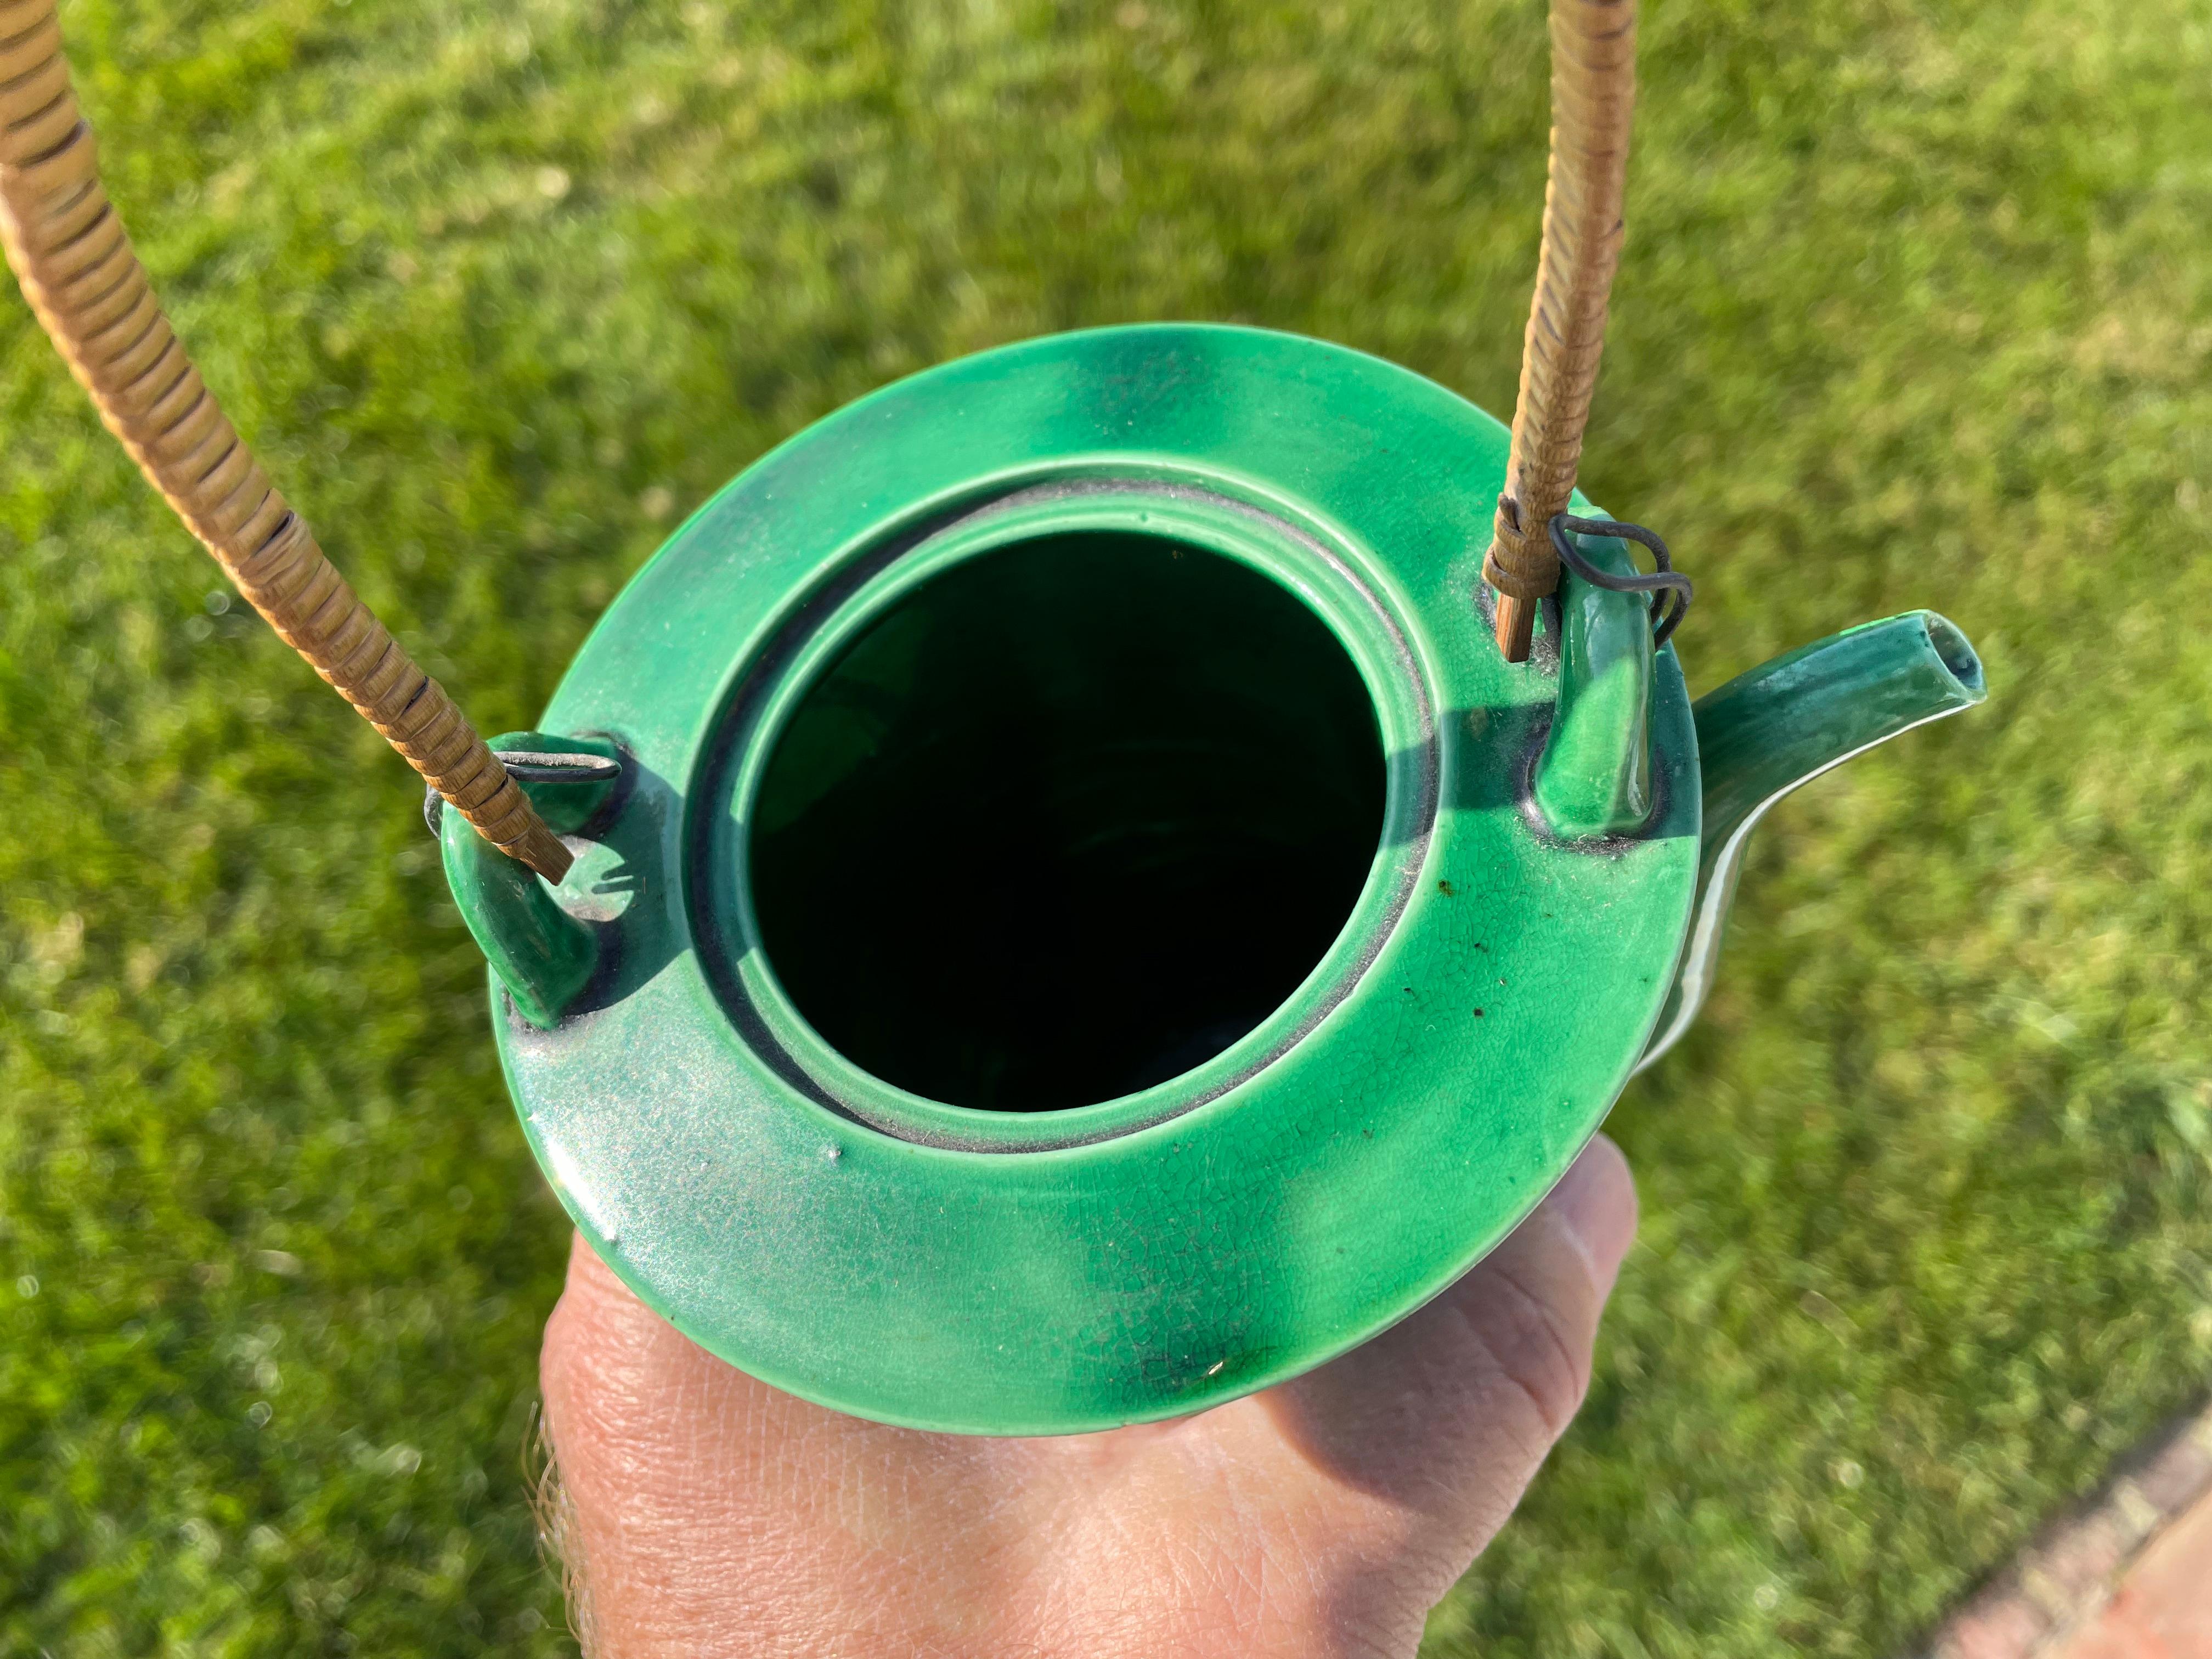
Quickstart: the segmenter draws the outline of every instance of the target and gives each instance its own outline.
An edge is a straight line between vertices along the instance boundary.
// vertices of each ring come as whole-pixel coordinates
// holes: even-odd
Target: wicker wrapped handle
[[[322,554],[308,528],[255,463],[174,337],[97,175],[95,142],[73,94],[52,0],[0,0],[0,242],[32,308],[103,418],[147,477],[276,631],[347,699],[425,779],[489,841],[553,882],[567,872],[571,855],[438,684],[408,656]]]
[[[1484,579],[1498,592],[1495,633],[1500,649],[1510,661],[1523,661],[1528,653],[1535,601],[1556,590],[1559,567],[1547,535],[1549,521],[1570,505],[1602,345],[1609,295],[1622,240],[1626,172],[1634,96],[1635,0],[1551,0],[1553,126],[1540,266],[1526,337],[1507,477],[1484,567]]]

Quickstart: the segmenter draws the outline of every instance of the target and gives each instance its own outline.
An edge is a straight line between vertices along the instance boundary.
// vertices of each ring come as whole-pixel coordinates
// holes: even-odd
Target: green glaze
[[[598,951],[590,929],[562,908],[539,876],[483,841],[457,812],[441,817],[441,839],[444,869],[459,908],[500,982],[522,1018],[537,1027],[550,1027],[592,978]]]
[[[1699,887],[1698,739],[1675,658],[1570,590],[1567,720],[1559,721],[1560,641],[1547,632],[1528,664],[1503,662],[1476,613],[1480,562],[1510,443],[1499,422],[1409,371],[1332,345],[1252,330],[1165,325],[1042,338],[941,367],[845,408],[765,457],[693,516],[615,602],[572,665],[542,724],[620,745],[620,792],[573,841],[579,861],[560,889],[489,882],[447,842],[458,901],[502,971],[531,957],[543,1024],[494,980],[499,1048],[531,1144],[592,1247],[679,1329],[757,1376],[815,1401],[886,1421],[978,1433],[1066,1432],[1194,1412],[1291,1376],[1360,1341],[1434,1295],[1501,1239],[1570,1165],[1645,1050],[1670,989]],[[591,933],[597,965],[564,999],[534,952],[542,902]],[[1563,834],[1530,793],[1547,731],[1557,733],[1544,772]]]
[[[462,915],[520,1016],[535,1027],[550,1028],[592,979],[599,954],[592,928],[562,908],[540,877],[486,842],[458,812],[441,812],[437,818],[443,867]],[[489,745],[511,769],[551,829],[565,835],[584,830],[610,801],[617,781],[580,769],[577,780],[560,777],[568,757],[592,763],[617,761],[616,748],[604,740],[568,738],[539,732],[523,732],[495,738]]]
[[[1562,623],[1556,707],[1534,781],[1534,796],[1542,817],[1558,835],[1571,839],[1625,836],[1640,828],[1650,815],[1653,801],[1649,726],[1655,660],[1648,596],[1608,591],[1562,571],[1559,602]],[[1581,543],[1585,557],[1607,574],[1635,574],[1623,542],[1607,537]]]
[[[1933,611],[1921,611],[1864,624],[1796,649],[1734,678],[1697,702],[1694,713],[1702,764],[1705,811],[1696,908],[1673,992],[1642,1066],[1652,1064],[1685,1033],[1710,992],[1724,927],[1750,834],[1767,810],[1796,787],[1856,755],[1915,727],[1972,707],[1987,696],[1982,665],[1964,634]]]

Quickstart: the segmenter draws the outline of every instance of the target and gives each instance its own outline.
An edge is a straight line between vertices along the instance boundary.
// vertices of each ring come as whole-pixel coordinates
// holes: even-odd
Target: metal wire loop
[[[1667,544],[1656,532],[1639,526],[1619,521],[1588,519],[1559,513],[1548,521],[1549,539],[1561,563],[1580,580],[1599,588],[1614,592],[1650,593],[1654,650],[1663,647],[1682,620],[1694,596],[1694,586],[1687,576],[1674,569]],[[1601,571],[1587,561],[1570,542],[1569,533],[1598,535],[1633,541],[1650,550],[1658,567],[1656,574],[1621,576]]]

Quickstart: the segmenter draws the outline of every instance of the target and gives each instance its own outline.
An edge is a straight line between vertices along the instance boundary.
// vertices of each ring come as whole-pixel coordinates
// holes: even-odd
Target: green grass
[[[1778,813],[1748,872],[1720,993],[1698,1034],[1616,1112],[1647,1206],[1586,1413],[1515,1523],[1431,1625],[1436,1655],[1889,1655],[2212,1373],[2212,1031],[2201,1018],[2212,912],[2212,17],[2190,0],[1849,0],[1835,6],[1660,0],[1648,18],[1629,242],[1584,479],[1598,500],[1666,532],[1701,589],[1682,647],[1698,687],[1847,622],[1926,603],[1960,620],[1987,654],[1991,703],[1826,779]],[[779,437],[886,379],[1000,340],[1079,325],[1166,316],[1243,319],[1348,341],[1509,408],[1541,195],[1545,55],[1534,0],[1048,5],[1030,0],[513,0],[510,4],[70,0],[64,18],[118,201],[206,373],[337,561],[489,731],[527,723],[596,613],[678,516]],[[525,1501],[536,1343],[566,1239],[501,1097],[472,949],[442,897],[410,775],[248,615],[210,613],[216,573],[137,481],[10,293],[0,322],[0,1655],[561,1652],[568,1645]]]

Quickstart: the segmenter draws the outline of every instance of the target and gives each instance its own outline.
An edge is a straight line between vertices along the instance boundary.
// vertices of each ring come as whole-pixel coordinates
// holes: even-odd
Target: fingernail
[[[1626,1158],[1613,1143],[1601,1134],[1587,1147],[1547,1200],[1547,1204],[1583,1257],[1594,1285],[1601,1295],[1609,1294],[1636,1231],[1638,1210],[1634,1184]]]

